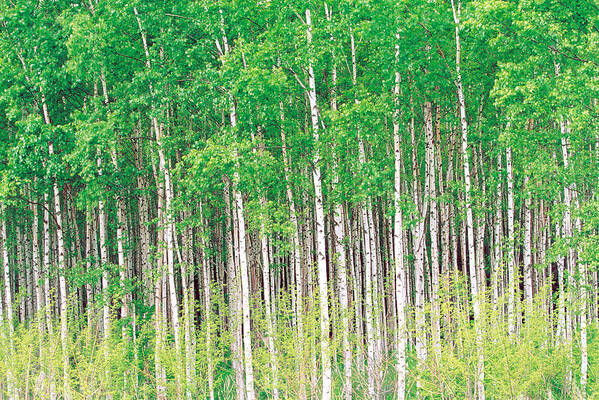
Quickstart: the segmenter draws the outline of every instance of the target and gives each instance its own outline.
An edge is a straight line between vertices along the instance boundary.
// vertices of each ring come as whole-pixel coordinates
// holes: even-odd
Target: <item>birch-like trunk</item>
[[[397,379],[396,391],[398,400],[405,400],[407,368],[406,352],[407,342],[406,315],[405,317],[406,302],[406,276],[404,254],[403,231],[403,215],[401,195],[402,191],[402,182],[401,171],[402,167],[399,110],[399,99],[401,78],[400,74],[397,70],[395,73],[395,84],[393,92],[395,105],[393,116],[394,164],[394,197],[393,244],[394,276],[394,286],[395,292],[397,324],[396,341],[397,361],[396,365]],[[399,35],[396,36],[395,52],[396,62],[399,56]]]
[[[237,230],[238,238],[239,268],[241,280],[241,294],[243,326],[242,335],[244,359],[245,378],[246,400],[254,400],[255,397],[252,346],[250,324],[251,324],[250,309],[250,288],[246,234],[244,210],[243,200],[241,192],[237,188],[238,175],[236,171],[233,186],[233,195],[235,202],[235,211],[238,223]]]
[[[60,305],[61,343],[63,354],[63,383],[65,400],[70,398],[69,372],[69,362],[67,337],[68,333],[67,318],[67,294],[65,273],[66,269],[65,247],[63,233],[62,209],[60,199],[60,194],[57,179],[54,176],[53,185],[54,211],[55,215],[57,244],[58,258],[59,282]],[[51,125],[49,114],[44,94],[41,93],[43,117],[46,125]],[[48,151],[49,157],[53,157],[54,153],[54,146],[51,140],[48,145]]]
[[[2,258],[4,278],[4,290],[5,294],[4,298],[5,302],[6,320],[8,322],[9,348],[9,354],[14,353],[14,341],[13,337],[14,333],[14,324],[12,287],[11,283],[12,283],[9,260],[8,241],[6,222],[8,215],[5,203],[0,203],[1,232],[0,232],[2,244]],[[11,400],[16,400],[17,396],[14,374],[11,367],[9,366],[6,372],[8,399]]]
[[[461,69],[461,52],[460,33],[461,1],[457,0],[457,8],[454,0],[451,1],[455,27],[456,57],[456,82],[460,113],[461,135],[465,188],[466,224],[471,288],[473,305],[476,336],[476,343],[478,360],[475,378],[475,392],[477,400],[485,400],[484,372],[484,364],[482,307],[477,278],[473,220],[473,215],[471,195],[471,184],[470,167],[468,149],[468,124],[466,114],[466,110],[465,99],[462,84]]]
[[[272,394],[274,400],[279,400],[278,364],[274,340],[275,332],[275,321],[273,317],[272,291],[271,272],[268,237],[266,230],[266,226],[265,222],[266,216],[263,216],[260,228],[260,239],[263,277],[262,275],[265,312],[266,316],[266,342],[270,357]],[[261,127],[258,127],[259,137],[259,150],[261,158],[264,154],[264,142],[262,136]],[[261,195],[260,202],[263,212],[267,212],[267,204],[265,196]]]
[[[85,262],[86,272],[91,275],[93,267],[93,247],[95,247],[92,238],[95,237],[95,233],[92,222],[93,216],[93,211],[90,206],[86,211],[85,230],[85,243],[86,247],[85,252]],[[92,327],[94,323],[93,300],[93,289],[91,283],[87,282],[85,286],[86,296],[86,310],[88,327]]]
[[[129,309],[130,303],[128,294],[124,291],[126,290],[127,270],[127,262],[125,256],[124,231],[126,230],[126,221],[124,200],[122,194],[118,192],[117,197],[117,224],[116,228],[117,250],[117,259],[119,272],[120,284],[121,287],[124,292],[121,307],[121,318],[124,319],[128,318],[129,314]],[[118,164],[116,150],[112,150],[111,156],[114,168],[118,171]],[[122,335],[124,339],[127,335],[126,330],[126,326],[123,326]]]
[[[105,207],[103,199],[100,199],[98,208],[99,212],[98,222],[100,257],[100,266],[102,270],[103,311],[103,331],[104,339],[107,340],[110,335],[111,326],[110,323],[110,299],[108,295],[109,275],[108,265],[109,261],[108,257],[106,223],[107,223],[107,219]],[[101,177],[103,173],[101,156],[98,150],[97,164],[98,170],[98,175]]]
[[[339,301],[340,325],[342,340],[343,364],[343,393],[346,400],[352,399],[352,355],[349,338],[349,317],[348,310],[349,306],[346,258],[346,254],[344,242],[346,236],[343,218],[343,205],[340,201],[334,205],[333,216],[333,229],[334,233],[332,250],[334,251],[333,259],[337,270],[337,281]],[[333,64],[331,74],[332,83],[331,104],[332,110],[337,111],[337,69],[335,57],[334,47],[332,52]],[[337,165],[338,154],[333,155],[333,167],[334,172],[332,185],[333,191],[339,184],[339,173]],[[330,24],[332,18],[332,10],[325,4],[326,17]],[[355,48],[352,33],[352,62],[355,70]],[[334,45],[334,38],[331,33],[331,41]],[[355,86],[355,74],[353,74],[353,81]]]
[[[512,151],[510,145],[506,149],[507,190],[507,217],[508,239],[508,283],[507,287],[508,305],[508,329],[511,336],[515,335],[516,331],[515,296],[517,276],[516,275],[515,242],[514,213],[515,215],[514,192],[514,180],[512,158]],[[506,128],[509,129],[509,122]]]
[[[152,275],[150,257],[150,251],[151,239],[149,225],[150,218],[147,190],[148,185],[146,177],[141,173],[137,178],[137,185],[140,192],[138,196],[139,222],[139,269],[141,273],[143,298],[148,299],[150,305],[154,305],[154,301]],[[136,161],[138,170],[142,170],[144,161],[143,152],[144,151],[143,142],[139,141],[137,151],[138,156]],[[139,132],[141,135],[141,126]]]
[[[523,283],[527,310],[527,314],[532,311],[533,299],[532,262],[532,210],[530,193],[527,187],[529,181],[529,177],[525,175],[524,182],[524,190],[526,191],[526,195],[524,207],[524,232],[523,245],[524,249],[523,256]]]
[[[163,224],[159,228],[164,230],[165,250],[167,269],[168,287],[170,308],[175,344],[175,350],[179,365],[181,365],[181,349],[179,311],[178,299],[175,282],[174,253],[175,249],[174,242],[174,236],[175,232],[172,211],[173,190],[172,186],[170,168],[164,152],[163,139],[163,124],[159,124],[156,115],[152,119],[152,126],[154,131],[159,159],[159,169],[162,176],[164,188],[164,203]],[[151,68],[150,55],[145,32],[142,26],[137,8],[133,7],[142,41],[145,57],[145,66],[149,71]],[[178,393],[180,393],[180,382],[177,378]],[[149,86],[150,93],[154,93],[151,82]],[[152,103],[152,109],[155,110],[155,104]]]
[[[210,267],[208,258],[206,255],[206,251],[208,247],[205,238],[205,232],[202,232],[201,244],[202,274],[203,279],[202,284],[204,295],[204,321],[206,332],[206,344],[207,364],[208,394],[209,400],[214,400],[214,374],[213,376],[214,367],[211,352],[212,354],[212,314],[211,316],[212,300],[211,292],[212,290],[210,276]],[[199,213],[202,217],[202,204],[200,201],[199,208]],[[203,221],[202,227],[207,227],[208,225]],[[191,370],[187,375],[191,378]],[[196,367],[190,365],[190,369]],[[186,293],[183,295],[187,296],[190,295]]]
[[[420,213],[418,222],[414,223],[413,234],[415,305],[415,325],[416,327],[415,338],[416,355],[419,368],[421,368],[426,360],[428,354],[427,343],[427,335],[425,305],[426,300],[425,295],[425,263],[426,241],[425,229],[427,216],[429,209],[429,202],[428,198],[429,186],[429,180],[427,176],[424,182],[424,196],[421,197],[420,193],[421,189],[418,181],[417,144],[415,137],[415,132],[411,128],[412,152],[412,170],[413,182],[412,195],[414,203],[418,208]],[[424,107],[424,114],[426,138],[432,135],[432,106],[430,102],[425,102]],[[418,378],[416,387],[421,388],[421,382]],[[428,152],[427,154],[427,164],[428,162]]]
[[[494,244],[493,249],[493,262],[491,276],[492,301],[494,308],[497,308],[497,303],[500,296],[500,291],[499,287],[501,279],[503,276],[503,256],[502,247],[503,243],[502,230],[503,215],[502,198],[502,187],[501,174],[496,186],[495,215],[493,229]],[[497,171],[501,172],[502,168],[502,155],[498,153],[497,160]]]
[[[39,283],[41,275],[40,266],[39,231],[39,224],[38,205],[32,202],[31,207],[33,213],[32,230],[32,261],[33,283],[35,298],[35,305],[34,312],[35,316],[38,320],[38,328],[41,335],[44,330],[43,319],[41,314],[43,308],[42,291]]]
[[[441,359],[440,313],[439,294],[439,249],[438,238],[439,216],[437,201],[436,178],[436,171],[437,167],[436,162],[432,115],[432,105],[429,103],[425,105],[425,119],[427,124],[426,135],[427,168],[428,190],[427,196],[430,209],[429,224],[431,247],[431,279],[432,292],[430,293],[431,309],[431,322],[432,330],[431,334],[432,344],[432,351],[437,360]]]
[[[295,301],[294,316],[297,329],[297,336],[299,340],[298,353],[296,359],[300,389],[298,393],[300,400],[306,400],[305,383],[305,371],[303,359],[304,328],[303,319],[303,306],[304,302],[303,295],[303,288],[304,284],[303,280],[302,267],[301,245],[299,235],[300,230],[296,210],[290,179],[291,175],[290,161],[287,152],[287,148],[285,132],[283,124],[284,120],[283,106],[281,102],[280,105],[282,155],[283,159],[286,187],[286,195],[289,206],[290,220],[293,229],[292,246],[292,256],[291,261],[295,279],[295,293],[294,297]]]
[[[231,346],[232,360],[232,364],[235,376],[237,400],[243,400],[245,395],[245,387],[243,365],[243,347],[241,339],[242,336],[241,331],[242,327],[241,316],[241,302],[239,274],[238,263],[235,262],[235,258],[233,247],[233,242],[234,228],[233,226],[229,187],[229,181],[224,179],[223,196],[225,207],[225,241],[227,253],[227,283],[230,299],[229,306],[230,310],[229,327],[232,334]]]
[[[315,202],[316,244],[320,316],[320,341],[322,384],[321,400],[331,400],[332,380],[329,335],[330,329],[328,303],[328,284],[327,275],[325,226],[321,171],[320,167],[319,140],[319,114],[317,102],[313,65],[310,59],[308,67],[308,79],[309,87],[308,96],[310,108],[312,128],[315,144],[312,173],[315,193]],[[306,9],[305,13],[307,29],[307,39],[308,47],[312,48],[312,25],[310,9]]]
[[[193,279],[193,270],[194,266],[193,259],[193,234],[191,226],[186,225],[182,236],[183,240],[181,265],[182,293],[183,300],[184,320],[185,362],[186,388],[185,392],[187,400],[190,400],[196,391],[195,364],[196,356],[193,337],[195,336],[195,326],[194,322],[195,308],[193,301],[194,295],[192,283]],[[208,364],[208,373],[209,383],[211,383],[212,373],[212,365]],[[183,216],[184,220],[189,221],[191,217],[191,212],[186,212]],[[201,203],[200,201],[199,213],[201,216]],[[208,353],[211,346],[207,346]]]
[[[44,240],[43,257],[44,279],[44,298],[45,310],[46,324],[49,335],[53,335],[52,316],[52,304],[50,286],[50,236],[50,203],[48,193],[44,193],[44,203],[43,224]]]

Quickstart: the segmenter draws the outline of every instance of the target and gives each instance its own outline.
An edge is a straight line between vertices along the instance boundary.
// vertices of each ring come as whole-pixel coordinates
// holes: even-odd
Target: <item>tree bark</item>
[[[325,235],[324,230],[325,226],[319,149],[319,114],[317,102],[314,73],[312,61],[309,61],[308,70],[309,91],[308,96],[311,113],[312,130],[315,143],[312,174],[315,193],[315,211],[318,282],[319,288],[320,326],[320,338],[322,385],[321,400],[331,400],[332,380],[329,335],[330,329],[328,303],[328,289]],[[306,9],[305,13],[307,29],[307,39],[308,47],[312,47],[312,25],[310,9]]]
[[[405,309],[407,304],[406,297],[406,287],[405,283],[406,277],[404,254],[403,231],[403,215],[401,195],[402,191],[402,179],[401,175],[402,163],[401,152],[399,98],[401,77],[399,71],[395,71],[395,84],[393,92],[395,105],[393,117],[394,163],[394,198],[393,243],[394,275],[394,284],[396,304],[397,328],[396,336],[397,350],[397,361],[396,365],[397,379],[397,384],[396,388],[398,400],[404,400],[406,392],[407,362],[406,357],[407,335]],[[399,56],[399,33],[396,37],[395,51],[396,63]]]
[[[476,268],[473,220],[473,216],[471,196],[471,186],[470,167],[468,149],[468,126],[464,94],[462,85],[461,68],[461,52],[460,33],[461,1],[457,0],[457,8],[454,0],[451,0],[455,26],[456,58],[456,83],[459,103],[462,143],[462,152],[464,168],[465,194],[467,235],[470,271],[470,279],[473,303],[478,361],[475,379],[475,392],[477,400],[485,400],[484,367],[482,306],[479,291]]]

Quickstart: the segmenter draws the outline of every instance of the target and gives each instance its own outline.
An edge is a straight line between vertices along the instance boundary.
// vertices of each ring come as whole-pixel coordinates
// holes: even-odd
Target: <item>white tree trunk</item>
[[[263,279],[263,286],[264,302],[266,318],[266,342],[270,357],[272,384],[272,395],[274,400],[279,400],[278,365],[277,356],[274,339],[276,325],[273,316],[273,290],[273,282],[271,282],[271,269],[269,251],[268,236],[266,232],[266,227],[265,220],[268,215],[263,215],[260,230],[260,237]],[[264,143],[261,131],[261,127],[258,127],[259,137],[260,142],[259,147],[260,156],[262,157],[264,153]],[[267,203],[266,198],[262,194],[260,202],[263,212],[267,213]]]
[[[49,212],[50,202],[47,193],[44,193],[44,208],[43,221],[44,241],[43,256],[44,278],[44,288],[43,292],[44,294],[45,312],[47,329],[49,334],[53,335],[52,316],[51,312],[52,310],[52,303],[50,295],[50,258],[50,210]]]
[[[110,299],[108,296],[109,277],[108,264],[107,234],[106,229],[107,218],[103,199],[99,199],[99,219],[98,223],[99,235],[100,259],[100,266],[102,270],[103,309],[103,327],[104,339],[107,340],[110,334]],[[97,164],[99,177],[103,175],[101,155],[98,149],[98,151]]]
[[[124,233],[126,221],[124,201],[121,194],[117,194],[117,223],[116,230],[118,265],[121,289],[125,290],[125,285],[127,277],[127,264],[125,256]],[[121,308],[121,318],[126,319],[129,314],[129,306],[128,295],[124,293]],[[118,170],[118,166],[116,150],[112,150],[111,157],[115,170]],[[124,325],[122,333],[124,339],[126,335],[126,328]]]
[[[420,212],[419,219],[414,225],[413,232],[414,269],[415,301],[415,325],[416,327],[415,338],[416,355],[419,368],[422,368],[428,354],[427,347],[427,334],[425,308],[425,263],[426,241],[425,229],[427,216],[429,208],[428,194],[429,190],[429,181],[427,177],[424,182],[424,196],[420,196],[420,186],[418,181],[417,144],[415,138],[415,133],[413,129],[411,130],[412,150],[412,168],[413,184],[412,195],[414,203]],[[427,139],[432,133],[432,107],[429,102],[425,102],[424,109],[425,128]],[[416,383],[419,390],[421,387],[421,382],[419,378]]]
[[[5,204],[0,202],[1,231],[3,268],[4,278],[4,282],[6,319],[8,323],[9,335],[9,355],[14,351],[13,345],[14,325],[13,305],[12,300],[13,301],[11,283],[12,281],[9,261],[8,240],[6,224],[6,220],[8,217]],[[14,377],[11,366],[7,367],[7,390],[9,400],[14,400],[18,397],[16,395]]]
[[[265,302],[265,307],[267,328],[266,341],[270,357],[272,384],[272,395],[274,400],[279,400],[278,374],[278,365],[274,339],[274,324],[271,305],[271,287],[270,272],[271,268],[270,264],[268,246],[268,238],[265,231],[265,225],[262,221],[261,230],[261,251],[263,271],[263,290]],[[265,206],[266,200],[262,197],[261,202],[264,208]]]
[[[508,308],[508,329],[511,336],[515,335],[516,331],[515,294],[516,286],[516,273],[515,246],[515,239],[514,216],[515,212],[514,197],[514,179],[512,163],[512,155],[511,146],[506,148],[507,187],[507,206],[508,250],[509,255],[508,260]],[[507,127],[509,130],[509,122]]]
[[[456,56],[456,83],[459,103],[462,141],[462,152],[464,167],[465,193],[467,233],[471,288],[473,303],[478,359],[477,369],[475,379],[475,392],[477,400],[485,400],[484,373],[484,367],[482,306],[479,294],[479,288],[477,279],[473,219],[473,214],[471,196],[471,186],[470,167],[468,149],[468,125],[466,115],[466,108],[462,82],[460,61],[461,57],[460,28],[461,4],[460,0],[457,0],[457,8],[454,0],[451,0],[455,26]]]
[[[236,182],[239,178],[236,171],[233,186],[233,192],[235,203],[235,209],[238,222],[238,250],[240,263],[241,289],[243,327],[242,336],[244,356],[245,376],[246,400],[255,400],[254,379],[251,333],[250,326],[251,322],[250,313],[250,288],[246,239],[245,221],[243,201],[241,193],[236,187]]]
[[[95,237],[95,233],[92,222],[93,216],[93,211],[89,206],[86,212],[86,228],[85,239],[86,243],[85,258],[86,272],[91,275],[93,267],[92,259],[93,249],[93,242],[92,238]],[[86,296],[87,301],[86,308],[88,327],[92,328],[94,321],[93,308],[93,291],[91,283],[87,282],[85,286]]]
[[[502,223],[503,219],[502,214],[502,191],[501,174],[496,186],[495,216],[493,230],[494,240],[493,267],[491,275],[492,297],[492,302],[495,308],[497,306],[497,302],[500,296],[499,283],[503,274],[502,233]],[[497,170],[502,171],[502,158],[501,154],[498,154],[497,159]]]
[[[40,269],[39,234],[38,230],[39,224],[38,207],[36,203],[32,203],[31,208],[33,212],[32,231],[32,259],[33,281],[35,297],[35,316],[38,320],[38,326],[41,335],[44,329],[43,324],[43,319],[41,314],[43,305],[42,292],[39,282],[41,276]]]
[[[532,311],[533,299],[532,265],[532,214],[530,193],[527,187],[529,181],[529,177],[525,175],[524,182],[524,189],[526,192],[526,197],[524,207],[524,212],[525,216],[524,221],[524,237],[523,244],[524,248],[523,259],[524,263],[523,268],[524,291],[526,300],[527,312]]]
[[[348,290],[346,256],[344,241],[346,236],[343,218],[343,205],[340,201],[334,205],[333,216],[333,229],[334,233],[332,250],[334,251],[333,259],[337,268],[337,279],[339,302],[339,310],[341,323],[340,327],[342,338],[343,366],[343,393],[346,400],[352,399],[352,354],[349,339]],[[334,44],[331,51],[333,60],[332,75],[332,82],[331,105],[332,110],[337,111],[337,100],[336,95],[337,87],[337,69],[335,60],[334,43],[334,38],[331,33],[331,42]],[[339,173],[337,170],[337,160],[338,154],[333,154],[333,167],[334,172],[332,188],[337,187],[339,182]],[[331,22],[332,17],[332,10],[325,4],[326,19]],[[352,33],[352,62],[355,63],[355,48]],[[355,74],[353,77],[355,85]]]
[[[180,332],[179,309],[175,282],[174,259],[174,253],[175,249],[174,242],[175,227],[172,212],[172,206],[173,192],[169,164],[165,156],[162,140],[163,132],[163,124],[159,124],[156,115],[152,119],[152,126],[154,130],[159,158],[159,169],[164,180],[164,204],[163,225],[159,228],[164,230],[164,236],[166,248],[165,250],[167,269],[168,287],[170,308],[175,342],[175,348],[178,364],[181,365],[181,347]],[[145,63],[147,70],[151,69],[150,55],[145,32],[143,29],[137,8],[133,7],[142,40],[143,47],[145,55]],[[149,87],[151,93],[155,92],[154,91],[151,83]],[[152,109],[155,110],[155,106],[152,102]],[[180,386],[179,378],[176,385]],[[177,392],[181,392],[178,388]]]
[[[295,322],[297,329],[297,335],[299,340],[300,346],[298,346],[297,366],[300,389],[298,393],[300,400],[306,400],[305,383],[305,374],[304,363],[301,358],[303,355],[304,332],[303,321],[303,306],[304,302],[303,297],[303,283],[301,245],[299,235],[299,227],[290,179],[291,173],[290,162],[287,151],[285,132],[283,125],[284,119],[283,106],[281,102],[280,104],[282,155],[283,159],[286,185],[286,195],[290,210],[290,221],[293,229],[292,248],[293,252],[291,260],[295,278],[295,294],[294,298],[295,302],[294,313]]]
[[[225,241],[227,249],[228,283],[227,281],[230,298],[229,306],[230,310],[229,328],[232,333],[231,347],[232,359],[232,364],[235,374],[237,400],[243,400],[245,393],[244,372],[242,367],[243,363],[242,345],[241,338],[241,329],[242,325],[241,318],[241,301],[238,263],[235,262],[233,243],[234,228],[231,218],[232,213],[231,209],[229,189],[229,181],[225,179],[223,190],[223,195],[225,207]]]
[[[432,329],[431,336],[433,353],[437,360],[441,359],[440,315],[439,292],[439,251],[438,238],[439,216],[437,203],[436,176],[436,170],[438,167],[436,163],[432,115],[432,106],[429,102],[425,107],[425,118],[427,125],[430,123],[430,128],[426,128],[427,171],[428,187],[428,199],[430,210],[429,226],[431,241],[431,281],[432,291],[430,295],[432,313],[431,314],[431,323]]]
[[[399,112],[400,74],[397,70],[395,73],[395,84],[394,88],[395,106],[393,117],[394,161],[394,212],[393,247],[394,273],[394,284],[396,304],[397,328],[396,337],[397,365],[396,363],[397,381],[396,391],[398,400],[404,400],[406,387],[407,365],[406,357],[407,335],[405,310],[406,306],[406,276],[404,256],[403,229],[403,215],[401,195],[402,191],[402,187],[401,170],[402,166]],[[395,51],[396,61],[399,55],[399,44],[396,42]],[[395,40],[399,41],[399,35],[397,35]]]
[[[202,270],[204,298],[204,314],[206,333],[207,372],[209,396],[209,400],[214,400],[214,378],[213,373],[214,367],[212,357],[212,317],[211,313],[212,303],[210,273],[210,267],[208,258],[206,255],[206,250],[208,246],[204,239],[204,235],[202,235],[201,243],[202,255]],[[199,208],[199,214],[202,219],[202,205],[200,201]],[[202,226],[207,227],[208,225],[204,222]],[[185,296],[190,295],[186,293]],[[190,367],[195,368],[195,366]]]
[[[53,182],[54,204],[58,253],[59,285],[60,305],[61,341],[63,356],[63,363],[64,395],[66,399],[70,399],[70,389],[68,373],[69,365],[68,366],[67,325],[67,302],[66,281],[65,277],[66,269],[65,248],[63,236],[62,212],[58,184],[55,177]],[[44,121],[46,125],[51,125],[50,119],[44,94],[42,92],[41,96]],[[49,157],[54,156],[54,149],[53,142],[49,141],[48,148]]]
[[[319,149],[319,113],[317,103],[316,91],[314,73],[312,61],[309,61],[308,70],[308,77],[309,89],[308,96],[311,113],[312,130],[316,146],[313,159],[313,181],[315,193],[315,201],[317,261],[319,292],[320,320],[320,340],[322,375],[322,389],[321,400],[330,400],[332,393],[332,379],[330,353],[329,333],[330,329],[328,303],[328,283],[327,276],[325,226]],[[307,41],[310,48],[312,44],[312,25],[310,9],[306,9]]]

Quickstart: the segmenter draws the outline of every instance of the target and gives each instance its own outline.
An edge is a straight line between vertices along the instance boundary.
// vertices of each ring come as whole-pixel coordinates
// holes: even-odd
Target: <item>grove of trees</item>
[[[595,0],[259,0],[133,1],[115,0],[0,0],[0,397],[8,399],[325,399],[592,399],[599,395],[599,3]]]

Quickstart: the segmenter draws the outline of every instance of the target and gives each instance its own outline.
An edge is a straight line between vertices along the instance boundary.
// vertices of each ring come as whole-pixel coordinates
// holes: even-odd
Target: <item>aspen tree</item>
[[[152,116],[152,126],[157,144],[157,148],[159,159],[159,169],[162,176],[164,188],[164,206],[163,221],[164,237],[167,272],[169,299],[175,343],[175,350],[179,360],[181,356],[180,325],[179,318],[179,309],[175,283],[174,258],[174,222],[172,212],[172,201],[173,197],[170,168],[163,149],[163,124],[158,122],[158,117]],[[146,34],[142,26],[137,7],[133,7],[142,41],[145,57],[145,65],[148,70],[152,69],[150,59],[149,48],[147,42]],[[151,83],[149,86],[150,93],[154,94],[154,90]],[[155,109],[155,104],[152,102],[152,109]]]
[[[303,289],[304,284],[303,279],[303,259],[301,253],[301,245],[299,236],[300,230],[290,179],[291,173],[290,160],[287,154],[287,147],[285,134],[283,105],[280,102],[281,138],[281,148],[283,160],[285,180],[286,197],[288,202],[290,218],[293,230],[292,245],[293,252],[291,260],[295,281],[295,294],[292,296],[295,301],[294,316],[297,329],[297,335],[301,344],[305,343],[304,342],[303,305],[304,304]],[[304,365],[302,358],[302,352],[303,346],[298,346],[297,367],[299,371],[299,381],[300,387],[299,394],[300,400],[306,400],[306,395],[304,388],[304,382],[305,378]]]
[[[5,203],[0,203],[1,223],[2,257],[4,280],[4,291],[5,295],[4,299],[6,303],[6,319],[8,323],[9,347],[9,353],[11,356],[14,351],[14,341],[13,337],[15,329],[14,328],[14,324],[12,288],[11,287],[12,283],[9,259],[8,240],[6,224],[8,214]],[[13,400],[17,398],[16,396],[15,383],[13,373],[10,367],[7,372],[7,388],[9,400]]]
[[[186,398],[190,399],[195,391],[195,349],[193,345],[192,335],[196,336],[193,328],[195,309],[193,305],[193,293],[190,278],[193,278],[193,271],[189,270],[193,268],[193,257],[192,253],[193,239],[190,226],[185,226],[183,234],[183,253],[181,261],[181,269],[182,291],[184,315],[184,330],[185,352]],[[212,365],[209,364],[209,380],[212,376],[211,371]],[[210,338],[210,333],[207,328],[207,342]],[[199,212],[201,216],[201,202]],[[191,218],[188,214],[186,219]],[[205,257],[201,257],[203,262]],[[206,347],[210,350],[210,345]],[[211,305],[208,301],[208,307]],[[206,313],[208,317],[210,313]],[[206,319],[207,323],[210,320]]]
[[[456,82],[460,113],[462,152],[464,172],[465,189],[466,217],[469,263],[472,298],[474,313],[476,336],[476,343],[478,359],[477,370],[475,376],[475,392],[477,400],[485,400],[484,372],[483,333],[483,326],[481,304],[481,300],[479,296],[479,286],[477,278],[476,268],[473,220],[473,215],[471,197],[471,187],[470,170],[468,148],[468,126],[464,94],[462,86],[461,67],[461,50],[460,35],[461,1],[457,0],[457,7],[454,0],[451,1],[455,27],[456,61]]]
[[[398,107],[399,103],[401,76],[398,70],[395,73],[395,84],[393,90],[395,108],[393,115],[394,164],[394,193],[393,202],[395,211],[393,223],[393,248],[394,270],[394,286],[396,297],[397,330],[396,334],[397,352],[397,386],[396,388],[398,400],[402,400],[405,398],[406,386],[407,364],[406,356],[407,338],[406,320],[405,311],[407,302],[406,295],[406,287],[405,283],[406,277],[404,254],[403,231],[403,216],[401,195],[402,191],[402,186],[401,167],[402,169],[399,111]],[[398,58],[399,48],[399,34],[396,35],[395,53],[396,63]]]
[[[344,242],[346,237],[345,226],[343,220],[343,205],[341,201],[337,201],[334,205],[333,216],[333,229],[334,233],[333,242],[334,259],[338,277],[338,285],[339,309],[341,322],[340,327],[342,337],[343,367],[344,378],[343,387],[344,396],[346,400],[352,399],[352,355],[349,338],[348,293],[347,271],[345,246]],[[335,53],[332,49],[331,55],[333,59],[332,76],[331,110],[337,111],[337,70]],[[355,70],[355,47],[352,33],[351,37],[352,63],[353,67],[352,79],[354,86],[356,81]],[[325,9],[327,21],[331,24],[332,16],[332,9],[328,8],[327,3],[325,3]],[[332,184],[333,188],[339,185],[338,171],[335,170]],[[333,154],[333,169],[337,170],[337,162],[338,154]],[[335,39],[331,33],[331,41],[334,47]]]
[[[40,259],[39,236],[39,215],[38,206],[35,202],[31,204],[32,214],[32,263],[33,281],[35,297],[35,303],[34,314],[38,321],[38,328],[41,336],[44,330],[42,312],[43,306],[42,293],[42,289],[40,286],[41,271],[40,270]]]
[[[235,262],[235,257],[233,247],[233,236],[235,235],[232,217],[230,198],[229,180],[225,179],[223,189],[223,195],[225,207],[225,239],[227,255],[227,273],[228,281],[227,283],[229,294],[231,298],[229,303],[230,309],[229,328],[232,332],[231,348],[232,356],[232,364],[235,374],[237,400],[242,400],[245,395],[245,386],[243,364],[243,347],[241,337],[242,322],[241,319],[241,299],[238,262]]]
[[[429,210],[429,202],[428,197],[430,181],[427,176],[424,182],[424,196],[421,196],[420,190],[417,157],[417,144],[415,138],[415,132],[411,128],[412,150],[412,165],[413,183],[412,194],[414,203],[419,210],[419,219],[414,225],[413,232],[415,296],[414,307],[415,305],[416,347],[416,355],[420,368],[428,356],[427,343],[427,336],[425,306],[425,250],[426,245],[425,238],[425,228],[426,220]],[[432,135],[432,106],[430,102],[425,102],[424,107],[424,112],[425,126],[427,142]],[[429,161],[430,152],[427,151],[427,164]],[[417,383],[420,389],[421,382],[419,380]]]
[[[329,320],[327,267],[325,247],[324,216],[322,184],[319,149],[319,112],[317,102],[313,65],[311,59],[308,64],[308,81],[309,87],[308,96],[310,109],[312,128],[315,144],[315,149],[313,159],[312,175],[315,193],[315,206],[316,244],[319,296],[320,318],[320,338],[322,385],[321,400],[327,400],[331,398],[332,373],[331,368],[329,335],[330,327]],[[310,9],[305,10],[305,23],[307,27],[307,42],[310,50],[312,46],[312,22]]]
[[[53,188],[54,209],[55,215],[56,230],[58,257],[59,279],[60,309],[61,341],[63,355],[63,378],[64,394],[65,398],[70,399],[70,394],[68,353],[67,308],[67,294],[65,274],[66,270],[65,247],[63,233],[63,226],[62,211],[59,188],[56,177],[54,177]],[[41,97],[43,116],[45,124],[51,126],[50,118],[44,93],[42,91]],[[54,145],[51,140],[48,145],[48,152],[50,158],[54,155]]]
[[[235,215],[238,222],[237,228],[238,246],[239,260],[241,283],[241,296],[243,325],[242,336],[244,360],[245,377],[246,397],[247,400],[255,399],[254,380],[253,363],[250,324],[250,294],[249,296],[250,287],[248,267],[248,260],[246,240],[246,235],[243,198],[234,181],[233,188],[233,195],[235,203]],[[236,172],[235,180],[239,179]]]
[[[266,318],[267,332],[266,340],[270,358],[272,382],[272,391],[274,400],[279,400],[278,365],[277,356],[275,347],[274,336],[275,332],[274,325],[275,323],[273,315],[271,271],[268,237],[266,231],[265,221],[265,216],[263,216],[260,228],[260,234],[261,254],[263,274],[264,302]],[[259,135],[259,154],[264,157],[264,143],[261,132],[261,127],[258,127]],[[267,204],[265,196],[263,194],[260,199],[260,206],[266,211]]]
[[[432,288],[431,297],[431,309],[432,307],[431,320],[432,329],[431,336],[433,353],[438,361],[441,357],[440,317],[439,294],[439,245],[438,238],[439,216],[437,201],[436,176],[436,171],[437,167],[436,163],[432,114],[432,104],[425,104],[425,111],[430,114],[424,114],[427,121],[426,137],[427,167],[428,191],[427,195],[430,210],[429,223],[431,250],[431,261],[430,265],[432,273],[430,279]]]
[[[508,282],[507,286],[508,298],[508,328],[510,335],[515,335],[516,331],[515,290],[516,290],[516,269],[515,246],[515,239],[514,216],[515,211],[514,198],[514,180],[512,158],[512,152],[511,147],[507,146],[506,151],[507,192],[507,220],[508,242]],[[509,128],[509,122],[506,128]]]
[[[527,313],[530,313],[533,303],[533,293],[532,270],[532,208],[530,194],[527,188],[529,181],[529,177],[525,175],[524,182],[524,186],[527,191],[524,207],[524,232],[523,245],[524,249],[523,256],[523,270],[524,289],[527,309]]]
[[[204,319],[206,330],[206,340],[207,364],[208,371],[207,371],[209,398],[214,400],[214,383],[213,370],[214,368],[212,358],[210,354],[212,351],[212,314],[211,316],[212,300],[211,291],[212,291],[209,265],[209,261],[206,253],[208,248],[205,237],[206,232],[201,232],[202,237],[201,241],[202,251],[202,283],[204,295]],[[199,214],[202,215],[202,204],[200,201],[199,206]],[[186,368],[190,369],[196,367],[190,365],[188,368],[186,363]],[[187,377],[191,379],[191,370]],[[191,380],[188,384],[192,384]]]
[[[85,236],[86,238],[85,243],[86,247],[85,252],[85,260],[86,272],[90,275],[92,271],[94,258],[93,257],[93,247],[95,247],[92,238],[95,237],[95,233],[92,222],[93,212],[89,206],[86,211],[85,226]],[[88,326],[91,327],[94,322],[93,299],[93,291],[91,283],[87,282],[85,286],[86,296],[86,309]],[[37,212],[33,213],[37,215]]]
[[[491,277],[492,302],[494,307],[497,307],[497,303],[500,296],[500,281],[503,276],[502,231],[503,214],[502,199],[502,177],[500,174],[496,187],[495,215],[494,219],[493,232],[494,242],[493,263]],[[502,172],[502,156],[500,152],[497,157],[497,171]]]

